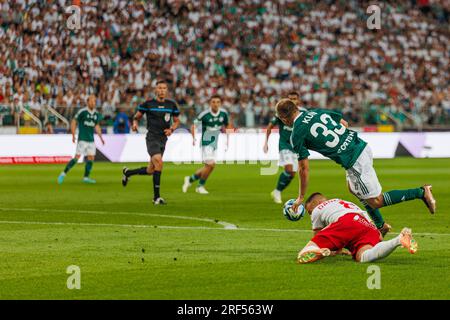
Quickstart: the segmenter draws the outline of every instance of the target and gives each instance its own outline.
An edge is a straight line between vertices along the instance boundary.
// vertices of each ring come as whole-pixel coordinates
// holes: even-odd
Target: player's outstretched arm
[[[142,117],[143,117],[143,113],[139,111],[138,110],[134,116],[132,126],[132,131],[137,132],[138,132],[139,122]]]
[[[228,150],[229,144],[229,137],[230,133],[234,132],[234,128],[232,124],[230,122],[226,127],[225,129],[226,133],[226,150]]]
[[[302,203],[305,197],[307,191],[309,180],[309,162],[308,158],[303,159],[298,161],[299,167],[298,171],[299,181],[299,195],[296,201],[293,206],[292,205],[293,210],[297,210],[298,206]]]
[[[192,137],[192,141],[193,141],[192,143],[195,147],[195,141],[196,143],[195,136],[195,132],[196,128],[195,124],[192,124],[190,130]]]
[[[76,140],[75,135],[76,131],[77,123],[76,119],[73,119],[71,122],[71,131],[72,137],[72,141],[74,144]]]
[[[274,126],[272,123],[269,123],[269,124],[266,129],[266,133],[265,142],[263,148],[264,153],[267,153],[268,151],[268,141],[271,134],[271,132]]]
[[[105,142],[102,135],[102,131],[100,126],[98,123],[95,127],[96,132],[100,139],[103,145],[105,144]]]
[[[176,129],[179,125],[180,123],[179,117],[177,116],[173,116],[173,122],[170,128],[164,130],[164,132],[166,136],[170,136]]]

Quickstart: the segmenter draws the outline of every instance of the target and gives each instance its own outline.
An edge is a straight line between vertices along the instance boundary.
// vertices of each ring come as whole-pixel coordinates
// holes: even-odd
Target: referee
[[[135,169],[129,169],[125,167],[123,170],[122,185],[125,187],[132,175],[153,175],[153,183],[154,193],[153,204],[160,205],[166,204],[165,200],[160,195],[160,189],[161,173],[163,165],[162,159],[168,137],[172,134],[179,124],[179,110],[176,102],[167,98],[168,86],[165,81],[158,81],[156,84],[156,99],[150,99],[138,106],[137,111],[133,119],[132,130],[137,132],[140,119],[141,119],[145,113],[147,120],[147,127],[148,131],[146,137],[146,141],[147,149],[150,159],[148,166]]]

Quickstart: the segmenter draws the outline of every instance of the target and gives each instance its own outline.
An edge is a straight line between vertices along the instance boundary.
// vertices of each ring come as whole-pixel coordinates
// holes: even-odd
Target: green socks
[[[384,206],[388,206],[396,204],[401,202],[406,201],[417,199],[422,199],[424,195],[424,191],[423,188],[417,188],[413,189],[399,190],[394,190],[383,193]],[[379,210],[380,209],[374,209],[369,206],[365,200],[361,200],[361,202],[364,206],[377,228],[381,228],[384,224],[384,220]]]
[[[204,179],[200,179],[199,182],[199,186],[204,186],[206,184],[206,180]]]
[[[287,172],[285,171],[283,171],[280,175],[278,180],[276,189],[281,192],[282,191],[289,185],[293,178],[293,176]]]
[[[413,189],[399,190],[394,190],[387,192],[383,193],[384,205],[384,206],[388,206],[396,204],[401,202],[406,201],[417,199],[422,199],[424,195],[424,189],[422,188],[417,188]]]
[[[77,163],[78,159],[74,158],[70,160],[67,164],[64,170],[65,171],[63,172],[67,174],[70,169]]]
[[[93,161],[88,160],[85,165],[85,170],[84,177],[89,177],[90,173],[92,169],[93,163]]]
[[[380,209],[374,209],[369,206],[365,200],[360,200],[361,202],[364,206],[369,215],[378,229],[380,229],[384,224],[384,220],[379,210]]]
[[[86,160],[85,168],[84,177],[89,177],[90,174],[93,166],[93,161],[88,160],[87,162]],[[74,158],[67,163],[67,164],[64,170],[64,174],[67,174],[71,168],[73,168],[78,161],[78,159]]]

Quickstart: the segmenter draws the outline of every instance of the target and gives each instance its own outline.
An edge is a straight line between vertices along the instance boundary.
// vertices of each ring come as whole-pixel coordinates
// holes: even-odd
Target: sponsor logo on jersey
[[[219,131],[221,128],[221,126],[216,125],[214,126],[208,126],[206,127],[206,131]]]
[[[341,153],[346,150],[349,145],[352,141],[355,135],[355,132],[353,131],[349,131],[349,135],[348,136],[339,148],[337,152],[338,154]]]
[[[86,126],[91,127],[95,127],[95,122],[93,121],[85,121],[82,123]]]

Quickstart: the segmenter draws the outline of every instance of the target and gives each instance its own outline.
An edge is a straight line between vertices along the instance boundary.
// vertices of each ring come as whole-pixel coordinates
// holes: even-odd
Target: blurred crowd
[[[97,106],[104,115],[106,124],[131,116],[139,103],[151,96],[156,79],[166,79],[171,89],[171,95],[180,105],[182,123],[188,123],[207,106],[208,97],[217,93],[224,97],[224,105],[230,112],[235,126],[257,127],[266,125],[272,116],[274,102],[289,91],[297,91],[304,106],[340,109],[353,126],[394,123],[408,125],[450,125],[449,52],[449,20],[450,2],[434,0],[385,1],[379,3],[381,11],[381,30],[368,30],[366,9],[373,2],[360,0],[322,1],[203,0],[81,1],[81,28],[70,31],[66,23],[71,14],[65,11],[73,1],[13,0],[0,0],[0,112],[5,125],[5,119],[12,121],[22,107],[49,123],[59,121],[43,109],[49,105],[69,120],[85,103],[86,97],[93,93],[98,96]]]

